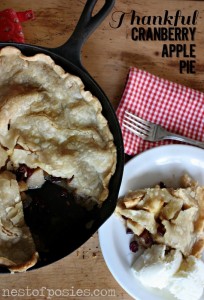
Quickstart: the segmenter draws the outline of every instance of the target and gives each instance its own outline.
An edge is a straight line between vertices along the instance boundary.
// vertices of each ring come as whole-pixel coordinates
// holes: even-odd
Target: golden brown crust
[[[128,219],[126,223],[127,228],[128,228],[132,230],[134,234],[139,235],[137,236],[141,235],[144,230],[144,227],[139,224],[140,223],[135,222],[130,219]]]
[[[15,175],[8,171],[0,172],[0,245],[1,243],[0,252],[0,265],[3,265],[14,271],[23,271],[32,266],[37,262],[38,255],[36,251],[33,239],[31,233],[24,220],[23,209],[19,188],[18,184],[15,178]]]
[[[130,208],[135,207],[142,198],[144,196],[144,192],[139,190],[139,191],[132,192],[128,193],[123,200],[123,204],[124,204],[126,208]]]
[[[199,258],[204,248],[204,187],[200,187],[189,175],[185,174],[182,178],[183,188],[173,189],[160,188],[159,186],[131,192],[121,198],[116,207],[116,213],[120,216],[125,218],[126,226],[130,228],[139,237],[145,228],[152,236],[153,242],[164,244],[170,247],[181,251],[186,256],[193,255]],[[151,216],[145,217],[146,212],[153,214],[153,220]],[[140,199],[134,196],[138,194],[143,195]]]
[[[198,202],[199,208],[199,217],[195,224],[195,230],[198,232],[203,233],[204,231],[204,187],[199,187],[199,185],[196,189],[195,194],[196,192],[196,197]]]
[[[8,155],[5,149],[2,148],[0,144],[0,168],[4,166],[5,166],[7,159],[8,159]]]
[[[8,269],[12,272],[24,272],[28,270],[28,269],[32,267],[37,263],[39,256],[39,255],[36,251],[27,261],[19,264],[17,264],[14,262],[4,257],[0,257],[0,265],[8,267]]]
[[[13,47],[5,47],[0,52],[1,65],[0,70],[0,85],[1,89],[0,96],[0,144],[8,148],[8,152],[12,161],[17,166],[21,163],[25,163],[31,168],[39,167],[51,175],[64,178],[71,178],[74,174],[74,178],[69,185],[82,196],[90,197],[100,203],[108,197],[108,185],[111,177],[115,171],[116,163],[116,149],[113,141],[113,137],[108,127],[107,120],[103,117],[101,103],[89,92],[84,90],[84,86],[80,78],[64,72],[62,68],[56,65],[50,57],[43,54],[38,54],[31,57],[26,57],[17,49]],[[17,142],[21,149],[15,149]]]

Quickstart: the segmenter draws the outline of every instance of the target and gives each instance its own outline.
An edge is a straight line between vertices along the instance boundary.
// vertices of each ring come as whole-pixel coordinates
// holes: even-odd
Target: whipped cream
[[[171,279],[167,287],[168,289],[177,299],[182,300],[198,300],[202,296],[204,287],[204,263],[200,260],[194,257],[194,256],[190,256],[184,260],[183,261],[178,271]]]
[[[183,300],[199,300],[203,293],[204,287],[204,265],[203,261],[193,256],[191,256],[184,258],[179,250],[172,250],[166,253],[166,245],[158,245],[154,244],[151,248],[146,249],[136,260],[133,265],[132,268],[137,279],[145,286],[160,289],[165,289],[169,291],[176,299]]]
[[[161,289],[165,288],[168,284],[170,279],[176,272],[179,268],[182,261],[182,256],[181,252],[177,250],[173,250],[165,255],[166,245],[153,245],[152,247],[144,251],[144,252],[135,262],[132,267],[136,276],[140,281],[143,285],[155,288]]]

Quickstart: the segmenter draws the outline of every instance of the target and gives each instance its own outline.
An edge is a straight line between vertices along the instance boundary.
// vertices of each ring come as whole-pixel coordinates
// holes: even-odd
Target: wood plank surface
[[[148,71],[159,76],[185,85],[204,92],[204,58],[203,54],[204,44],[204,1],[169,1],[151,0],[147,1],[137,0],[117,0],[112,12],[90,37],[85,44],[82,51],[82,61],[84,66],[108,96],[114,108],[116,109],[123,91],[129,67],[134,66]],[[132,299],[119,285],[112,276],[103,259],[98,240],[98,233],[97,233],[79,249],[67,257],[47,267],[24,274],[1,275],[0,292],[0,299],[84,299],[115,299],[128,300]],[[194,44],[196,44],[196,74],[179,73],[179,57],[165,58],[161,56],[163,41],[132,41],[131,36],[131,27],[128,15],[119,29],[110,27],[115,25],[113,18],[117,18],[117,12],[130,12],[136,10],[138,16],[154,16],[163,15],[167,9],[172,16],[180,9],[184,16],[192,15],[195,10],[199,11],[196,27],[196,32]],[[37,0],[33,1],[21,0],[0,0],[0,10],[12,8],[18,11],[32,9],[35,14],[35,20],[22,23],[26,42],[31,44],[49,47],[55,47],[65,43],[73,31],[86,1],[82,0]],[[94,291],[96,289],[104,294],[97,297],[76,295],[77,289]],[[70,290],[70,296],[62,297],[63,290]],[[102,1],[95,7],[98,11]],[[103,296],[109,289],[110,295]],[[191,40],[183,43],[190,45]],[[26,294],[18,296],[20,292]]]

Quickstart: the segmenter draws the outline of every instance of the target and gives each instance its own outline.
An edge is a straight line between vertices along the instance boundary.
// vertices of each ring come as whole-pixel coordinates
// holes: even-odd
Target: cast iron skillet
[[[111,105],[105,94],[81,64],[80,54],[82,46],[88,37],[99,25],[111,10],[114,4],[115,0],[106,0],[103,6],[98,13],[92,16],[93,10],[98,0],[87,0],[83,11],[74,32],[66,43],[59,47],[51,49],[27,44],[11,43],[0,43],[0,48],[7,46],[14,46],[18,48],[27,56],[31,56],[37,53],[43,53],[48,55],[67,72],[79,76],[85,85],[85,88],[90,91],[100,100],[103,110],[103,114],[108,121],[110,129],[114,137],[114,141],[117,148],[117,165],[115,174],[112,176],[109,187],[110,192],[108,198],[104,203],[101,208],[96,207],[89,211],[76,204],[75,200],[70,194],[66,192],[59,186],[47,181],[41,189],[33,190],[29,192],[33,200],[24,207],[25,219],[30,228],[37,245],[37,249],[40,255],[40,260],[34,268],[38,268],[49,264],[60,259],[69,254],[80,246],[89,239],[114,211],[116,204],[123,171],[124,157],[123,143],[120,128],[114,110]],[[0,271],[5,272],[3,268]]]

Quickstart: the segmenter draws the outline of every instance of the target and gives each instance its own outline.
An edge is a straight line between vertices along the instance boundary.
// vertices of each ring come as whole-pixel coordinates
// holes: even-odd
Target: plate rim
[[[171,144],[169,145],[163,145],[154,147],[146,150],[138,154],[137,154],[131,158],[125,163],[125,167],[131,163],[133,161],[139,159],[144,156],[149,155],[150,152],[160,152],[161,150],[166,148],[167,150],[179,148],[182,149],[188,149],[193,151],[197,151],[201,152],[204,151],[204,149],[191,145],[181,144]]]

